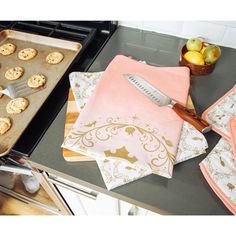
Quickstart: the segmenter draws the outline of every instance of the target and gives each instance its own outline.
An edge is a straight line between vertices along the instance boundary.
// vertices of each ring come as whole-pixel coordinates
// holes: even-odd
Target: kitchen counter
[[[70,163],[65,161],[62,155],[61,145],[63,141],[66,110],[66,103],[39,143],[29,159],[34,166],[43,170],[98,191],[161,214],[194,215],[224,215],[231,214],[211,189],[204,178],[199,167],[199,163],[205,158],[206,154],[179,164],[174,167],[173,179],[168,179],[155,175],[151,175],[117,188],[111,191],[107,190],[99,170],[95,162],[84,162]],[[124,27],[119,27],[113,35],[107,44],[94,62],[88,71],[100,71],[104,70],[115,55],[120,54],[131,56],[136,59],[144,60],[149,64],[159,66],[174,66],[178,65],[179,55],[180,50],[186,40],[171,36],[135,29]],[[209,106],[236,84],[236,71],[235,66],[236,50],[228,48],[222,47],[222,55],[213,73],[206,76],[192,77],[190,92],[192,99],[198,113],[201,113]],[[213,132],[209,132],[206,136],[209,146],[207,153],[215,146],[220,136]]]

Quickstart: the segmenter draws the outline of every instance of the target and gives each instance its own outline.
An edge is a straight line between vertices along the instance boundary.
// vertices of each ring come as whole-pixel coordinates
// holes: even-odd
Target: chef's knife
[[[184,120],[191,124],[198,130],[203,133],[205,133],[211,130],[211,126],[204,120],[193,112],[182,105],[173,100],[169,97],[154,87],[144,79],[141,76],[133,74],[124,74],[123,77],[127,80],[139,90],[156,104],[159,106],[166,106],[170,107]]]

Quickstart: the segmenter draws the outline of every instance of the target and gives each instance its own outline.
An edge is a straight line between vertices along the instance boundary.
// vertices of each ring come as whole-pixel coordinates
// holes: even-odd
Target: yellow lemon
[[[185,59],[193,64],[200,65],[204,65],[205,63],[203,57],[204,56],[200,53],[195,51],[189,51],[185,53],[184,56]]]

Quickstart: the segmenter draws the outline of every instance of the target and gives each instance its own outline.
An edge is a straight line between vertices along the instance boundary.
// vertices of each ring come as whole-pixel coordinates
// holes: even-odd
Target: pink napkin
[[[212,129],[223,137],[229,141],[230,141],[229,125],[229,121],[232,117],[236,116],[236,85],[231,89],[223,96],[203,112],[202,117],[212,125]]]
[[[207,120],[211,124],[214,131],[218,133],[223,137],[217,144],[207,157],[200,163],[200,168],[209,185],[216,194],[233,214],[236,214],[236,86],[235,86],[212,105],[202,114],[203,118]]]
[[[185,67],[155,67],[144,64],[123,56],[116,56],[106,69],[96,87],[94,92],[82,111],[73,129],[64,143],[72,150],[96,158],[109,158],[114,160],[118,159],[133,164],[142,164],[151,167],[153,173],[169,178],[172,176],[172,172],[183,123],[183,121],[170,107],[159,107],[150,100],[127,81],[123,78],[123,74],[127,73],[140,75],[155,87],[184,105],[186,104],[188,95],[190,78],[189,73],[189,69]]]
[[[236,167],[234,161],[233,153],[232,148],[229,142],[226,139],[222,138],[220,140],[214,148],[204,160],[200,164],[200,169],[208,183],[212,189],[225,205],[232,213],[236,215]]]

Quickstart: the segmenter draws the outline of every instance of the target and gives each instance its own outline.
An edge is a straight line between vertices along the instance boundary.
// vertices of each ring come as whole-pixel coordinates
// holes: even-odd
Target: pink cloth
[[[190,82],[189,68],[185,67],[155,67],[141,63],[129,58],[119,55],[114,58],[103,74],[94,91],[89,101],[81,112],[79,117],[69,138],[75,141],[66,144],[71,147],[71,150],[86,154],[97,158],[105,156],[109,158],[120,158],[130,163],[147,165],[151,167],[153,173],[170,178],[172,175],[173,165],[182,128],[183,121],[170,107],[159,107],[150,100],[127,81],[123,78],[123,74],[127,73],[140,75],[155,87],[185,106],[187,100]]]
[[[231,212],[236,215],[235,192],[235,188],[236,148],[236,119],[235,112],[236,90],[236,85],[225,94],[212,105],[208,109],[203,112],[202,117],[208,121],[212,125],[212,129],[223,137],[212,151],[213,154],[210,153],[200,164],[200,168],[205,178],[212,189],[216,194],[222,201]],[[220,143],[225,144],[220,147]],[[228,146],[224,143],[228,143],[229,148]],[[232,151],[230,146],[230,145],[232,146]],[[230,189],[228,192],[228,188]]]
[[[203,174],[208,183],[217,196],[218,196],[228,209],[235,215],[236,215],[236,206],[231,199],[229,199],[226,195],[219,187],[216,183],[211,177],[207,169],[204,164],[205,163],[200,163],[200,167],[201,171]]]
[[[224,138],[230,141],[230,136],[229,132],[224,128],[228,128],[228,123],[229,119],[233,117],[234,110],[235,104],[235,100],[231,99],[232,104],[226,99],[230,99],[230,96],[234,95],[236,91],[236,85],[231,89],[223,96],[219,99],[202,113],[202,118],[207,121],[212,125],[212,129],[219,134]],[[223,115],[225,117],[217,118],[217,116],[219,117]],[[220,120],[222,120],[222,124],[220,124]],[[220,109],[218,111],[217,108],[219,108]]]
[[[235,144],[236,132],[236,116],[230,120],[229,125],[229,132],[231,135],[231,141],[229,142],[222,138],[216,146],[212,151],[200,164],[200,169],[208,183],[212,189],[230,211],[235,215],[236,215],[235,189],[236,183],[235,179],[236,175],[236,148]],[[223,145],[219,149],[219,143],[228,143],[228,145]],[[233,147],[231,151],[230,145]]]

